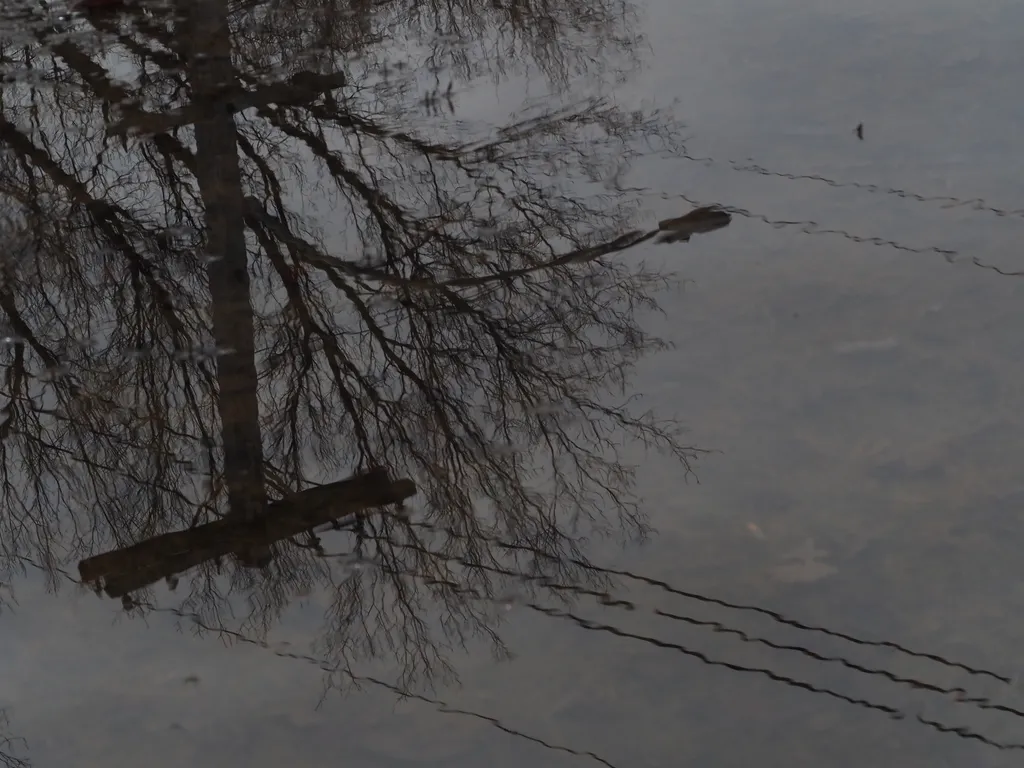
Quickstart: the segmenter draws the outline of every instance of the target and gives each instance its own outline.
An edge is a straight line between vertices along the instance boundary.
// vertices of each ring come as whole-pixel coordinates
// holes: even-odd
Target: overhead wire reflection
[[[876,194],[890,195],[922,203],[943,203],[942,209],[965,208],[973,211],[990,213],[1001,218],[1024,218],[1024,209],[1007,209],[990,204],[983,198],[962,198],[950,195],[926,195],[897,187],[854,181],[841,181],[818,174],[801,174],[772,170],[752,161],[722,160],[707,156],[693,155],[677,148],[669,156],[709,166],[725,166],[730,170],[795,181],[810,181],[822,183],[836,189],[849,188]],[[696,206],[715,204],[727,212],[764,223],[776,229],[797,226],[802,234],[838,236],[855,243],[896,250],[904,253],[921,254],[932,253],[943,256],[949,264],[965,263],[1006,276],[1017,277],[1024,276],[1024,270],[1011,270],[986,261],[977,256],[966,257],[957,249],[938,245],[912,246],[890,238],[858,234],[845,229],[825,227],[813,220],[794,220],[776,219],[741,207],[724,205],[717,201],[699,201],[684,194],[666,193],[653,193],[657,197],[667,200],[684,200]],[[645,192],[641,188],[629,187],[626,191]]]
[[[857,697],[782,674],[768,668],[744,665],[716,658],[678,643],[629,631],[617,626],[591,620],[565,609],[542,605],[531,600],[516,600],[518,604],[551,617],[567,620],[584,629],[609,633],[619,637],[636,640],[662,649],[676,651],[710,666],[761,675],[781,684],[830,697],[863,708],[880,712],[896,720],[914,720],[932,729],[978,741],[1002,750],[1024,749],[1024,743],[998,741],[964,726],[950,726],[917,714],[912,715],[897,707]],[[839,657],[826,656],[804,647],[777,643],[728,626],[720,622],[701,620],[654,608],[655,615],[734,635],[746,642],[759,644],[779,650],[793,651],[816,661],[834,662],[867,675],[876,675],[911,688],[948,695],[958,704],[974,704],[980,709],[994,710],[1024,718],[1024,711],[979,696],[971,697],[963,687],[948,687],[897,675],[887,670],[870,668]],[[546,577],[524,574],[494,566],[485,566],[430,550],[430,556],[451,560],[473,568],[540,583],[549,590],[596,597],[601,605],[635,609],[636,605],[603,591],[590,589],[577,585],[560,584]],[[861,640],[862,644],[879,645],[896,648],[910,655],[926,658],[976,674],[984,674],[1009,684],[1010,679],[992,672],[949,661],[939,656],[912,651],[896,644]],[[486,600],[495,600],[473,587],[467,587],[456,581],[426,577],[425,583]],[[670,587],[668,591],[721,604],[730,604]],[[389,540],[389,546],[419,548],[413,544],[397,544]],[[409,572],[405,576],[424,578],[419,574]],[[795,625],[791,620],[784,620],[786,624]],[[844,635],[825,630],[827,634]]]
[[[677,152],[672,155],[709,166],[726,166],[735,171],[782,178],[790,180],[803,180],[819,182],[834,188],[853,188],[868,192],[894,196],[923,203],[939,202],[945,204],[940,207],[947,209],[964,207],[974,211],[991,213],[1000,217],[1017,217],[1024,218],[1024,209],[1008,209],[995,206],[989,203],[982,197],[964,198],[948,195],[926,195],[901,188],[871,183],[852,181],[841,181],[819,174],[801,174],[772,170],[751,160],[743,161],[732,159],[721,160],[708,156],[698,156],[683,152]]]

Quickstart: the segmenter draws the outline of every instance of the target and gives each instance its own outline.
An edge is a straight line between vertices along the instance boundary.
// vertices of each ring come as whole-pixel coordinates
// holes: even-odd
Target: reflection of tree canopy
[[[499,130],[452,133],[422,124],[404,91],[346,70],[344,46],[356,47],[364,65],[388,51],[354,23],[417,25],[438,17],[442,34],[466,34],[500,17],[542,67],[562,67],[563,34],[628,49],[629,40],[605,34],[623,4],[544,3],[539,17],[528,4],[448,6],[448,11],[385,5],[379,17],[342,14],[318,3],[319,26],[296,3],[238,10],[207,0],[178,7],[174,16],[136,15],[131,36],[110,20],[96,20],[109,56],[147,68],[145,77],[111,76],[79,36],[46,38],[46,46],[20,52],[27,75],[1,95],[2,191],[9,221],[0,307],[4,313],[1,540],[7,571],[30,559],[57,571],[63,562],[218,517],[262,509],[266,499],[377,465],[414,478],[422,494],[420,518],[452,533],[432,537],[392,516],[371,520],[374,569],[342,568],[304,540],[279,545],[270,568],[222,568],[217,562],[193,572],[184,606],[205,616],[225,616],[232,590],[248,595],[250,626],[266,628],[297,595],[328,584],[326,650],[336,662],[392,649],[408,674],[431,672],[444,646],[474,630],[492,634],[484,608],[449,587],[453,581],[493,597],[502,588],[487,566],[513,559],[520,570],[580,580],[578,535],[643,533],[625,441],[666,449],[688,461],[671,424],[634,410],[624,393],[632,364],[660,344],[638,325],[662,277],[601,255],[634,242],[635,201],[619,190],[591,191],[651,139],[672,139],[673,127],[659,115],[627,112],[596,99],[526,114]],[[495,533],[536,556],[514,557],[485,543]],[[145,137],[105,136],[104,124],[141,129]],[[276,83],[266,81],[273,60],[296,62]],[[423,616],[442,605],[442,634]]]
[[[439,89],[442,70],[454,81],[503,72],[526,57],[558,85],[595,61],[632,63],[628,5],[622,2],[368,3],[225,3],[204,0],[163,19],[156,4],[125,26],[95,18],[108,57],[80,37],[50,36],[45,47],[9,44],[3,52],[18,81],[0,91],[0,186],[4,207],[0,351],[0,548],[3,572],[41,563],[56,581],[66,562],[263,505],[264,501],[376,465],[415,478],[420,492],[415,517],[373,516],[360,536],[339,532],[326,548],[301,535],[275,546],[269,568],[260,554],[193,570],[181,604],[165,609],[155,595],[137,595],[141,604],[278,653],[262,634],[296,598],[319,588],[327,621],[315,656],[286,653],[337,674],[330,679],[393,685],[349,670],[360,658],[394,654],[406,679],[447,671],[446,650],[479,632],[501,647],[490,610],[508,590],[546,592],[547,601],[517,594],[517,602],[547,616],[720,668],[762,677],[895,717],[905,714],[892,706],[593,620],[553,602],[582,597],[610,609],[639,609],[595,582],[629,578],[679,597],[740,611],[768,611],[704,598],[634,574],[592,568],[581,543],[589,534],[642,534],[645,521],[634,500],[626,439],[670,450],[685,464],[691,456],[669,425],[634,410],[624,392],[634,361],[660,346],[639,324],[663,278],[608,256],[647,237],[633,230],[637,201],[617,187],[600,187],[649,140],[673,140],[673,126],[657,114],[626,112],[595,98],[526,112],[499,129],[446,124],[416,109],[417,89]],[[958,695],[959,688],[921,681],[709,620],[657,608],[658,617],[942,696]],[[770,615],[791,629],[892,649],[990,678],[994,673]],[[1020,747],[919,717],[928,726],[1005,749]],[[0,726],[0,764],[19,765],[19,744]],[[978,696],[958,702],[1022,715]],[[384,39],[409,43],[400,63]],[[146,63],[145,76],[124,78],[124,68]],[[438,81],[426,85],[408,72],[423,69]],[[120,55],[117,80],[106,69]],[[230,628],[241,601],[242,626]]]
[[[485,2],[404,0],[307,3],[289,0],[244,8],[237,16],[239,32],[246,42],[242,58],[252,67],[277,67],[281,61],[302,61],[308,69],[335,68],[339,51],[358,52],[369,72],[375,74],[383,63],[399,69],[421,66],[435,73],[445,69],[460,79],[483,76],[502,77],[521,69],[536,67],[553,82],[564,83],[570,75],[609,66],[609,59],[630,62],[640,41],[634,6],[621,0],[537,2],[533,0],[489,0]],[[410,53],[417,48],[423,60],[394,58],[396,47]],[[393,41],[393,47],[378,45],[383,41]]]

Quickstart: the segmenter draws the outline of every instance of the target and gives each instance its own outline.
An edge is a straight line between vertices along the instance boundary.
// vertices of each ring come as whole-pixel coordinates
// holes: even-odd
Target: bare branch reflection
[[[0,538],[5,568],[18,570],[27,557],[47,568],[53,589],[65,564],[79,560],[81,579],[138,613],[165,591],[205,621],[264,636],[295,600],[316,595],[327,619],[319,650],[342,669],[374,657],[397,658],[403,686],[453,675],[449,654],[478,634],[503,651],[492,609],[443,586],[454,579],[481,594],[500,594],[499,566],[576,583],[602,580],[587,564],[584,540],[643,537],[648,529],[634,486],[633,465],[647,448],[666,451],[687,471],[698,451],[683,443],[678,425],[641,409],[630,392],[630,372],[638,359],[665,346],[642,326],[669,278],[618,254],[659,235],[640,223],[639,196],[603,183],[652,145],[675,146],[679,129],[665,114],[619,107],[598,95],[575,101],[556,90],[541,108],[528,105],[503,126],[422,118],[416,99],[441,88],[416,77],[445,70],[447,96],[485,71],[498,78],[525,55],[556,84],[567,85],[595,61],[622,77],[637,59],[628,2],[477,5],[386,4],[343,13],[330,3],[315,4],[321,25],[311,32],[308,7],[182,0],[23,26],[34,39],[0,105],[4,198],[10,242],[0,286],[4,419],[0,429]],[[410,517],[458,532],[441,544],[444,555],[384,543],[420,539]],[[357,569],[322,557],[324,540],[360,560],[370,555],[390,561],[389,569]],[[391,60],[395,48],[379,43],[385,30],[430,66]],[[486,544],[496,534],[521,544],[532,553],[524,558]],[[112,52],[138,76],[113,76],[102,61]],[[415,492],[413,510],[395,508]]]
[[[18,756],[25,748],[24,740],[9,735],[7,730],[8,724],[8,717],[4,710],[0,708],[0,764],[8,768],[28,768],[31,764],[28,759]]]
[[[651,224],[643,207],[646,192],[619,183],[636,158],[653,150],[690,160],[671,116],[604,97],[604,85],[626,77],[640,60],[635,9],[627,0],[349,1],[164,0],[59,19],[29,8],[14,29],[0,28],[0,55],[11,79],[0,91],[0,187],[4,249],[0,262],[0,577],[38,564],[54,590],[70,579],[121,602],[131,617],[165,614],[197,630],[318,666],[329,690],[366,683],[490,725],[549,750],[614,765],[597,751],[534,736],[493,715],[449,705],[420,688],[457,678],[454,656],[478,637],[501,656],[503,610],[513,605],[578,629],[657,649],[670,659],[755,677],[900,719],[914,719],[904,707],[761,665],[744,663],[616,623],[617,611],[638,611],[619,588],[626,581],[659,591],[658,620],[736,641],[821,666],[1016,718],[1024,711],[973,692],[811,647],[823,638],[899,654],[1009,686],[1008,676],[887,641],[875,641],[696,593],[643,575],[594,565],[591,546],[599,539],[635,540],[649,533],[633,470],[648,450],[664,451],[688,474],[699,450],[687,444],[677,422],[645,411],[630,379],[637,361],[667,346],[644,325],[672,278],[637,261],[642,247],[674,248],[728,226],[735,216],[904,252],[956,255],[950,248],[922,248],[707,202]],[[551,92],[518,108],[497,125],[466,112],[480,78],[504,87],[512,74],[541,71]],[[271,641],[290,611],[305,604],[324,617],[311,649],[283,651]],[[1024,746],[916,715],[925,726],[1002,749]],[[739,625],[752,611],[802,635],[786,642]],[[0,763],[24,766],[20,744],[0,720]],[[679,601],[695,601],[734,616],[691,617]],[[856,183],[864,190],[935,202],[956,201]],[[847,185],[732,163],[737,171]],[[388,675],[366,674],[375,661],[391,668]]]

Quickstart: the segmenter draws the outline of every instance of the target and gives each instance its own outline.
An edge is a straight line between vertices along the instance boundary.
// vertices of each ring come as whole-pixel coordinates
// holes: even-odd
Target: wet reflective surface
[[[2,27],[3,247],[0,284],[0,758],[7,765],[524,765],[1011,765],[1024,747],[1019,570],[1024,436],[1020,202],[1017,7],[1004,2],[810,12],[799,3],[556,3],[102,2],[5,5]]]

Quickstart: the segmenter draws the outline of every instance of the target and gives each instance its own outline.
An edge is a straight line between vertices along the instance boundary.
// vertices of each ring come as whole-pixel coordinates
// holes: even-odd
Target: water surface
[[[507,4],[181,2],[64,15],[25,4],[3,21],[4,271],[0,285],[3,623],[0,753],[10,764],[445,765],[1004,765],[1023,747],[1016,554],[1019,549],[1022,354],[1017,135],[1018,9],[1006,3],[806,8],[796,2]],[[702,205],[724,206],[732,223],[676,243],[656,242],[658,223]]]

